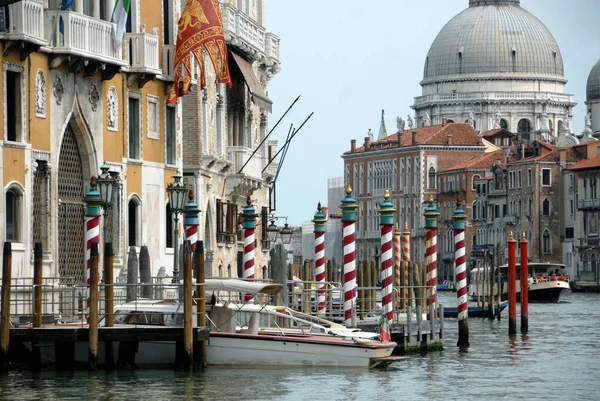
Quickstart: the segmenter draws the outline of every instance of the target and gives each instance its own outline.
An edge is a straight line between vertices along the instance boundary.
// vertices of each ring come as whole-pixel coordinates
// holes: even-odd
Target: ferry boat
[[[565,265],[553,263],[530,263],[528,265],[530,279],[528,297],[529,302],[541,302],[554,303],[559,302],[560,297],[563,292],[570,290],[568,276],[564,275]],[[474,301],[481,300],[483,293],[487,296],[490,291],[489,280],[485,288],[482,284],[484,281],[484,277],[488,277],[492,270],[491,268],[479,267],[471,270],[470,275],[469,294]],[[504,265],[500,267],[502,291],[502,299],[506,300],[508,296],[508,290],[507,273],[508,265]],[[517,277],[516,284],[516,293],[517,301],[520,302],[520,264],[516,264]],[[494,268],[493,281],[493,291],[496,297],[498,293],[498,283],[497,272]]]

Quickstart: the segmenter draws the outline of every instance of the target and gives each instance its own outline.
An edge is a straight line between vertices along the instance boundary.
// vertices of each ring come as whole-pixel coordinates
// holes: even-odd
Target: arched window
[[[472,190],[474,191],[476,190],[476,186],[475,181],[481,179],[481,176],[477,174],[476,174],[472,176]]]
[[[550,201],[546,198],[544,198],[542,205],[542,214],[545,216],[549,216],[550,214]]]
[[[227,269],[227,277],[231,278],[232,276],[232,269],[231,264],[228,264]]]
[[[596,254],[592,254],[591,257],[591,270],[592,272],[596,272],[597,266],[597,261]]]
[[[431,166],[428,172],[428,189],[436,189],[436,172],[434,168],[432,167]]]
[[[500,127],[503,129],[508,130],[508,124],[507,120],[502,118],[500,122]]]
[[[583,256],[583,271],[589,271],[588,256],[589,255],[585,254]]]
[[[128,246],[140,246],[141,239],[140,238],[141,205],[140,199],[136,196],[133,196],[128,203]]]
[[[454,120],[450,119],[447,119],[447,123],[449,124],[450,123],[454,123]]]
[[[523,139],[529,139],[529,134],[531,130],[531,124],[529,120],[525,119],[521,119],[518,123],[518,133],[522,135]]]
[[[264,265],[263,264],[262,271],[262,278],[264,279],[268,279],[268,270],[266,266]]]
[[[14,187],[7,190],[5,197],[5,217],[6,215],[5,225],[6,241],[15,242],[21,242],[22,223],[21,216],[22,216],[21,209],[22,193]]]
[[[550,232],[546,229],[543,234],[543,253],[547,254],[551,253],[552,247],[551,241],[551,237]]]
[[[224,266],[220,265],[218,267],[218,277],[221,278],[223,277],[223,267]]]
[[[478,219],[477,212],[477,203],[474,201],[472,204],[472,220],[476,220]]]

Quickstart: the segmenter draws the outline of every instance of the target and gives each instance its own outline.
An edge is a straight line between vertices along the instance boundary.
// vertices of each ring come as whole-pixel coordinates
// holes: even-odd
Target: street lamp
[[[182,175],[178,173],[173,176],[174,182],[170,183],[167,188],[170,209],[174,216],[174,259],[173,278],[173,282],[178,282],[179,275],[178,256],[178,216],[185,208],[188,191],[187,186],[181,182]]]
[[[268,226],[267,231],[267,237],[270,243],[271,244],[275,244],[279,230],[278,228],[275,224],[275,220],[271,220],[271,224]]]
[[[291,242],[293,231],[290,227],[289,229],[287,222],[286,222],[283,229],[282,229],[280,233],[283,244],[287,245],[291,243]]]
[[[103,222],[103,227],[104,243],[110,243],[107,229],[107,215],[108,209],[112,207],[113,191],[119,184],[119,179],[109,173],[110,166],[104,162],[102,166],[100,166],[101,172],[96,181],[102,199],[101,206],[103,210],[104,217]]]
[[[274,245],[277,239],[278,234],[280,235],[282,243],[285,245],[290,245],[293,231],[288,225],[287,220],[287,216],[271,216],[271,224],[267,228],[267,237],[271,245]],[[281,218],[286,219],[286,222],[284,226],[281,230],[275,225],[275,221]]]

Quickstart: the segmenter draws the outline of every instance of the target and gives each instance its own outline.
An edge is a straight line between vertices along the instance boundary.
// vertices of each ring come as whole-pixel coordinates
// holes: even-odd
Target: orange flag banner
[[[191,81],[191,60],[192,54],[196,58],[200,71],[200,89],[205,88],[205,67],[203,61],[203,48],[207,52],[215,69],[218,82],[225,83],[228,87],[232,86],[231,78],[228,66],[227,55],[227,49],[224,36],[224,30],[218,0],[189,0],[178,22],[178,33],[174,65],[174,82],[167,99],[167,104],[174,104],[178,99],[180,83],[183,73],[182,93],[187,95]]]

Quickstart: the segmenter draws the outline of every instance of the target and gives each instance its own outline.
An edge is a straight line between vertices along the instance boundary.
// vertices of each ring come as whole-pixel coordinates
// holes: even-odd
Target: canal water
[[[457,319],[446,319],[445,351],[423,356],[413,356],[385,370],[349,369],[225,369],[210,368],[202,373],[189,374],[167,370],[87,374],[83,372],[64,374],[46,372],[39,374],[13,371],[0,379],[0,398],[8,400],[75,400],[86,399],[121,400],[351,400],[600,400],[600,294],[567,293],[559,304],[530,304],[530,335],[508,338],[508,310],[504,311],[501,322],[472,318],[469,322],[471,346],[467,352],[460,352],[456,346],[457,334]],[[448,305],[455,305],[455,293],[440,293],[440,300]]]

